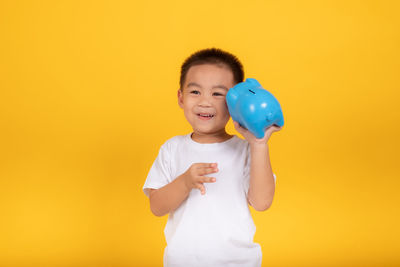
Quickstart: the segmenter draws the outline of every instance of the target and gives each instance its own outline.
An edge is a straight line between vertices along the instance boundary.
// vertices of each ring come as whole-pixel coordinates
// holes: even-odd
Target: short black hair
[[[180,82],[180,88],[182,91],[186,76],[187,73],[191,66],[206,64],[213,64],[218,65],[222,64],[227,66],[232,71],[234,78],[235,83],[239,83],[243,81],[244,77],[244,73],[242,64],[236,56],[230,53],[217,48],[206,48],[208,49],[203,49],[196,52],[189,56],[184,62],[181,67]]]

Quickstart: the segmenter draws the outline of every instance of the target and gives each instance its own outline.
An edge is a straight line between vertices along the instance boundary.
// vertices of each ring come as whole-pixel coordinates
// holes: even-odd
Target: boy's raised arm
[[[275,184],[269,156],[269,151],[268,144],[250,144],[251,157],[250,170],[250,182],[248,194],[248,200],[251,205],[254,209],[258,211],[262,211],[266,210],[271,206],[273,199],[275,191]]]
[[[266,130],[264,138],[258,139],[250,132],[242,127],[236,122],[233,123],[237,131],[241,133],[249,143],[251,156],[250,171],[250,178],[248,196],[248,202],[256,211],[263,211],[269,208],[272,203],[275,191],[275,183],[270,162],[268,140],[273,132],[281,130],[281,127],[273,126],[270,127]]]

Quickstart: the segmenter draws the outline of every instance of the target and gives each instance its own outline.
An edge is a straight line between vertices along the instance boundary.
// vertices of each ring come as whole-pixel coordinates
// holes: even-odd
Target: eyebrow
[[[222,85],[216,85],[211,88],[213,89],[218,88],[223,89],[228,91],[229,90],[226,86]],[[187,86],[188,87],[193,86],[197,87],[202,88],[200,85],[194,82],[190,82]]]

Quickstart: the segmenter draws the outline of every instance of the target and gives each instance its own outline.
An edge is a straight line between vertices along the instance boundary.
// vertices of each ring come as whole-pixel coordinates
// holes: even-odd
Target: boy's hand
[[[212,177],[209,177],[203,176],[212,173],[214,173],[218,171],[217,167],[217,163],[193,163],[189,169],[183,174],[184,180],[186,185],[189,189],[196,188],[200,190],[202,195],[206,194],[205,193],[205,186],[202,184],[206,182],[211,183],[216,181],[216,178]]]
[[[267,144],[267,143],[273,132],[278,131],[280,131],[282,128],[283,127],[271,126],[266,129],[264,137],[260,139],[258,139],[249,131],[241,126],[240,125],[238,122],[234,121],[233,121],[235,129],[251,144]]]

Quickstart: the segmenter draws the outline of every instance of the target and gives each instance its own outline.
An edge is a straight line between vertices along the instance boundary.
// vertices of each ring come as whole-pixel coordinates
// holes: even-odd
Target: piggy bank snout
[[[266,117],[266,120],[269,122],[273,120],[273,113],[271,112],[269,112]]]

